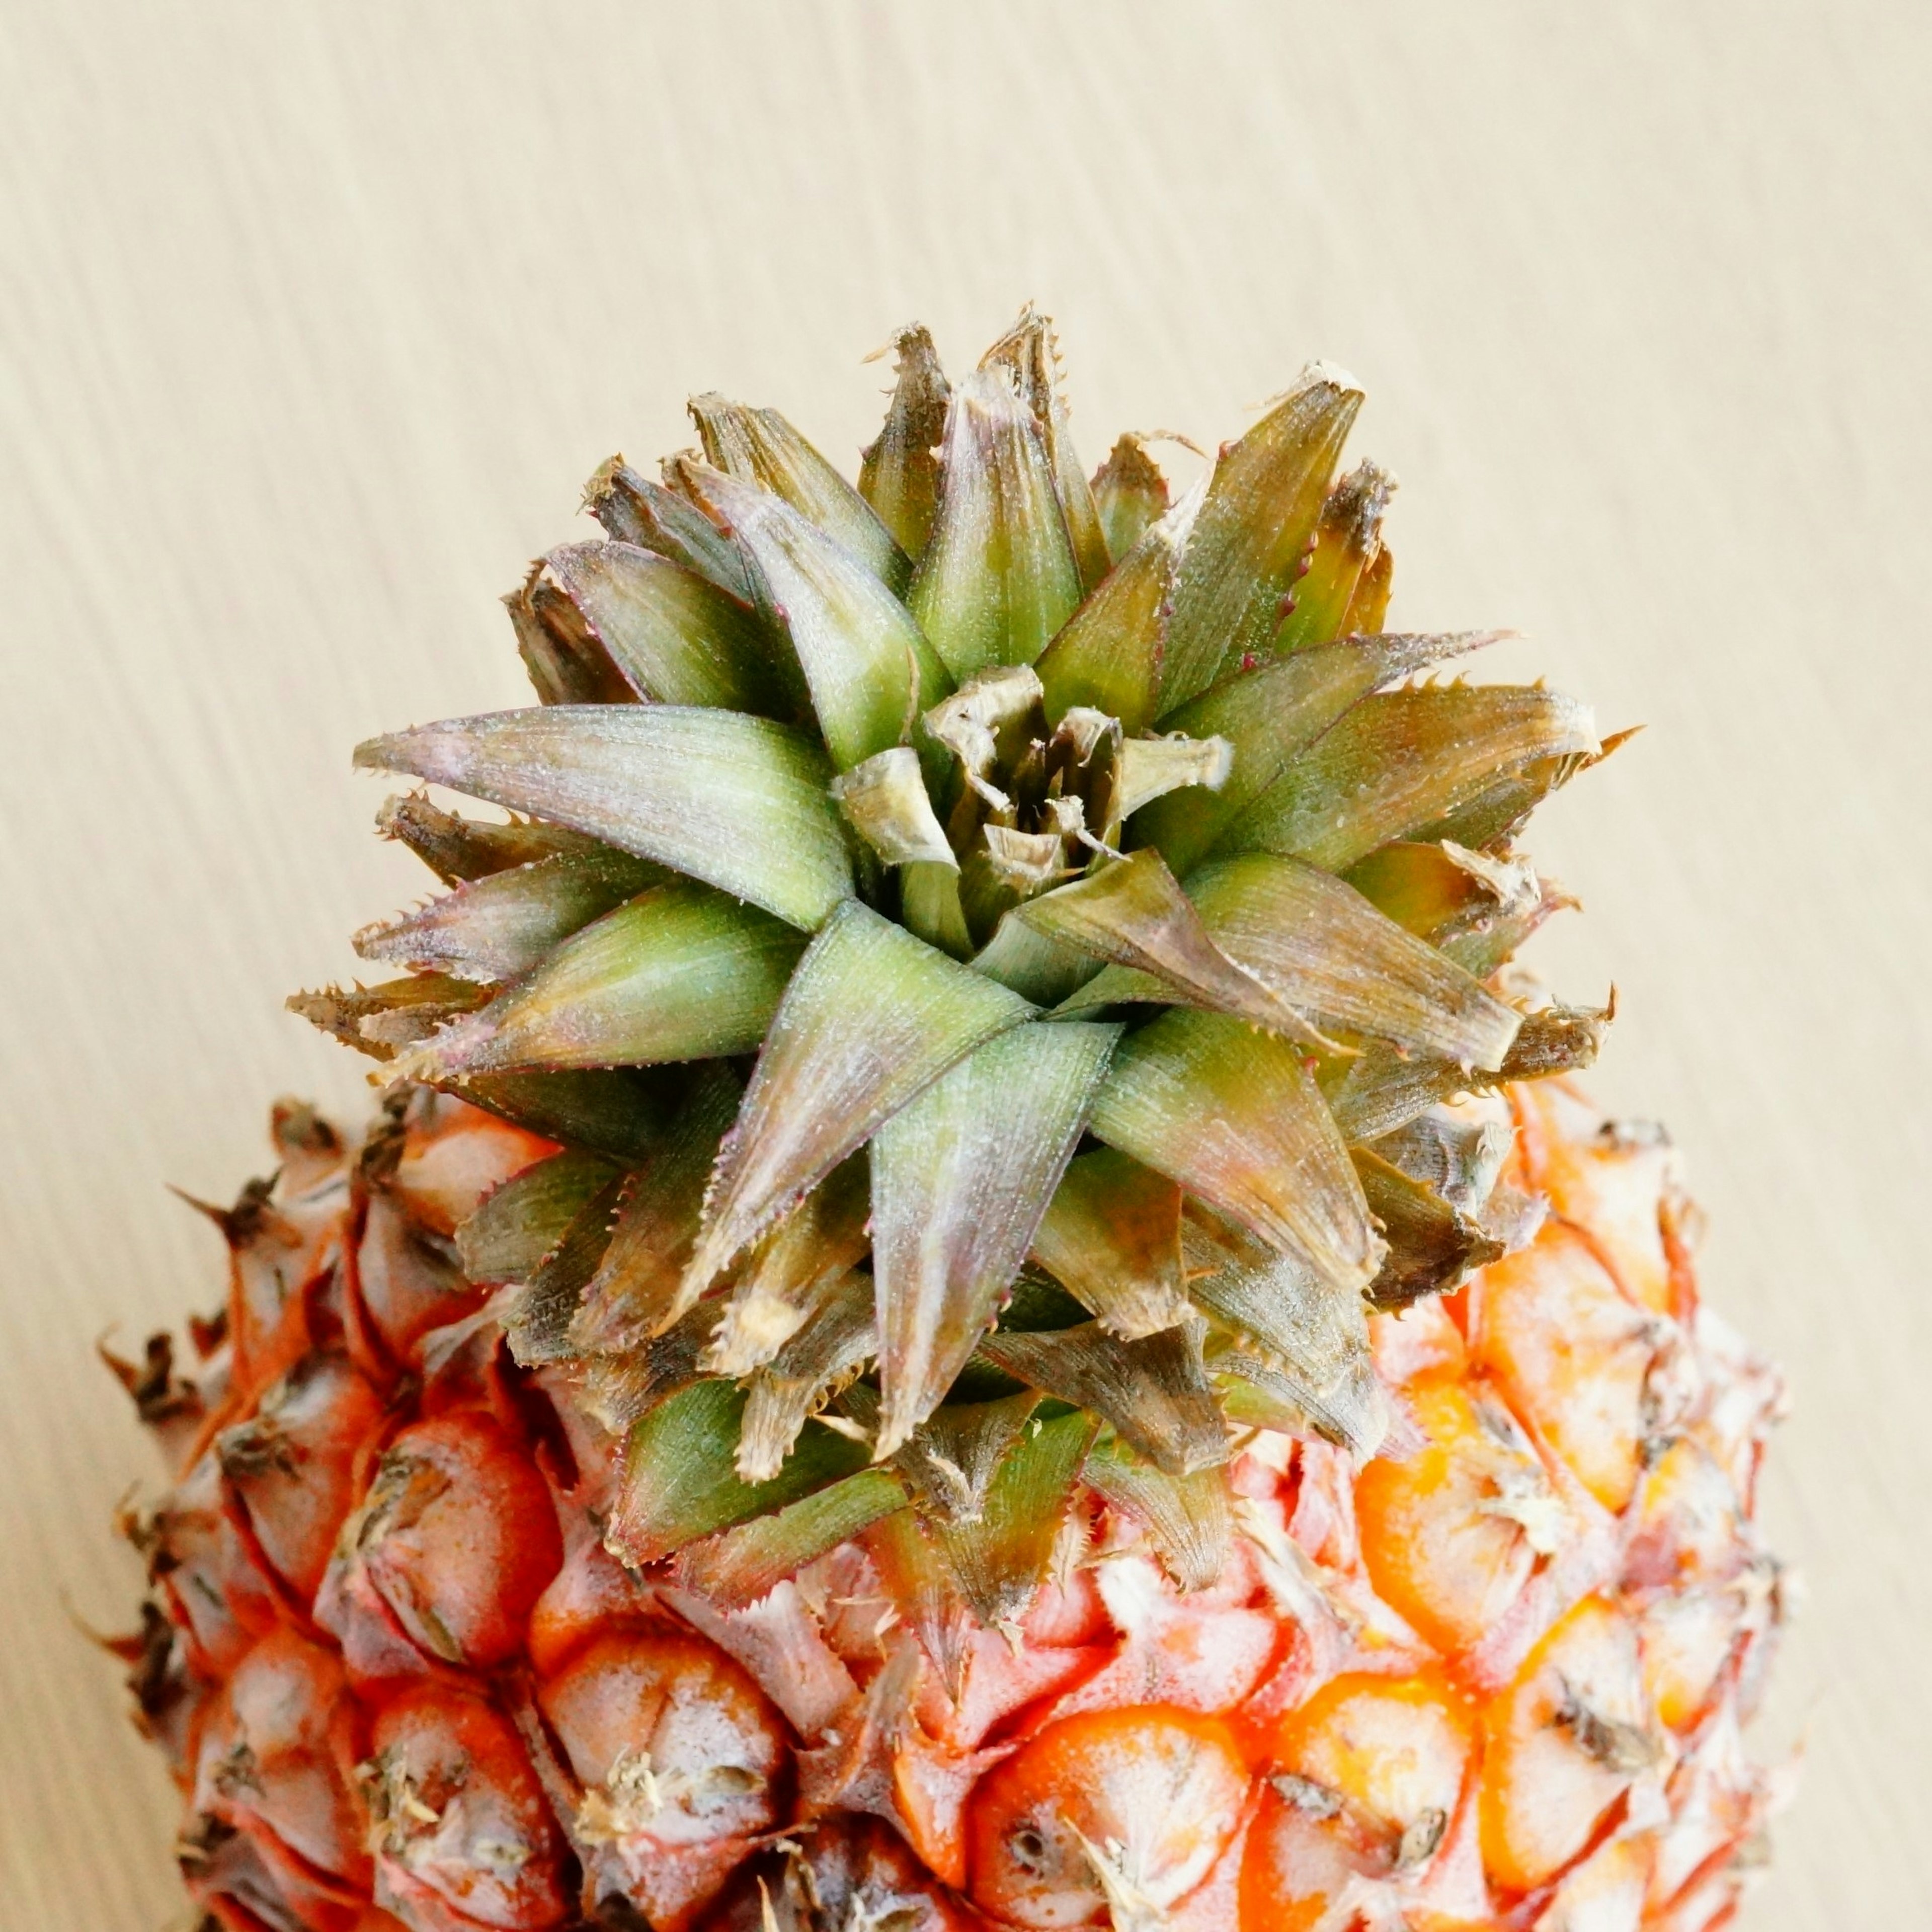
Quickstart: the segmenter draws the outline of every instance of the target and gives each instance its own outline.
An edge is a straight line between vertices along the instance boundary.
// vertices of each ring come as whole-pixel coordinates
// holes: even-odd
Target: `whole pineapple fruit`
[[[186,1379],[164,1338],[122,1372],[180,1461],[174,1490],[130,1525],[153,1578],[133,1683],[188,1800],[179,1856],[205,1927],[226,1932],[954,1931],[965,1927],[1701,1932],[1732,1915],[1770,1794],[1738,1743],[1780,1618],[1779,1573],[1754,1534],[1752,1493],[1778,1382],[1700,1303],[1669,1147],[1599,1118],[1565,1078],[1592,1060],[1607,1014],[1542,1002],[1506,963],[1561,898],[1513,847],[1533,806],[1606,751],[1582,706],[1546,690],[1415,682],[1486,638],[1387,632],[1388,476],[1368,463],[1334,480],[1359,392],[1315,368],[1176,502],[1142,441],[1126,436],[1090,482],[1075,458],[1049,332],[1032,313],[950,387],[923,330],[903,332],[890,414],[854,488],[776,412],[699,398],[700,442],[652,480],[614,460],[589,494],[608,538],[554,550],[507,601],[541,706],[430,725],[365,744],[357,758],[508,808],[486,820],[404,794],[380,818],[452,890],[356,940],[400,976],[292,1003],[383,1066],[384,1107],[359,1143],[290,1102],[275,1113],[278,1172],[214,1214],[232,1250],[230,1299]]]

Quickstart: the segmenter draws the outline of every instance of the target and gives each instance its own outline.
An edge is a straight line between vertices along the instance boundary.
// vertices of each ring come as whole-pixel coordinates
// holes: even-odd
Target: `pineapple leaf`
[[[1207,689],[1249,657],[1268,655],[1320,514],[1336,460],[1362,399],[1362,392],[1347,377],[1317,364],[1239,441],[1221,452],[1183,562],[1175,590],[1162,683],[1162,710],[1168,712]]]
[[[904,740],[913,716],[940,700],[952,688],[952,679],[907,610],[875,574],[780,497],[717,472],[700,472],[695,479],[708,506],[725,524],[754,562],[766,606],[788,631],[834,764],[842,772]]]
[[[1110,556],[1117,562],[1126,557],[1150,526],[1168,513],[1170,491],[1165,476],[1148,452],[1144,438],[1130,431],[1121,435],[1091,481],[1090,488]]]
[[[514,1358],[524,1366],[564,1359],[573,1353],[571,1331],[584,1292],[610,1243],[613,1220],[617,1211],[625,1181],[622,1175],[614,1175],[574,1216],[560,1241],[543,1259],[510,1304],[502,1321]]]
[[[705,1379],[693,1383],[655,1406],[633,1426],[626,1443],[620,1480],[605,1543],[621,1562],[636,1568],[661,1560],[699,1538],[782,1508],[863,1468],[868,1460],[866,1446],[815,1420],[805,1424],[797,1448],[776,1477],[762,1483],[746,1483],[736,1475],[732,1462],[748,1397],[728,1380]]]
[[[904,594],[911,571],[910,562],[864,497],[781,413],[770,409],[752,408],[711,392],[692,398],[688,406],[698,428],[707,462],[719,472],[782,500],[846,554],[856,560],[896,597]]]
[[[1267,850],[1301,857],[1329,871],[1343,871],[1391,840],[1413,836],[1490,791],[1498,776],[1567,754],[1595,754],[1600,748],[1589,710],[1576,701],[1541,688],[1456,686],[1399,691],[1365,699],[1323,738],[1289,763],[1270,787],[1240,815],[1222,844],[1227,851]]]
[[[1342,1291],[1364,1288],[1379,1267],[1382,1251],[1340,1135],[1293,1046],[1222,1015],[1178,1010],[1167,1012],[1122,1042],[1093,1109],[1092,1130],[1103,1141],[1162,1173]]]
[[[631,1176],[618,1202],[611,1238],[574,1313],[569,1336],[572,1350],[580,1354],[628,1351],[665,1332],[684,1315],[691,1304],[682,1287],[682,1270],[698,1228],[705,1186],[722,1138],[730,1124],[742,1094],[738,1082],[726,1068],[713,1064],[698,1072],[680,1108],[642,1171]]]
[[[994,1468],[979,1515],[972,1520],[934,1518],[929,1526],[932,1539],[951,1569],[963,1598],[982,1624],[989,1628],[1015,1623],[1024,1615],[1046,1575],[1098,1424],[1093,1415],[1077,1409],[1046,1420],[1036,1412]]]
[[[1154,848],[1145,848],[1084,878],[1020,905],[1012,915],[1046,937],[1115,964],[1070,998],[1061,1011],[1090,1010],[1120,1000],[1178,1001],[1209,1011],[1220,1012],[1315,1044],[1321,1036],[1268,982],[1232,958],[1216,944],[1194,905]]]
[[[824,1290],[863,1260],[869,1246],[869,1166],[862,1150],[837,1167],[760,1241],[742,1268],[706,1358],[706,1366],[717,1373],[741,1377],[772,1359],[815,1311]]]
[[[708,886],[678,879],[649,890],[558,945],[534,971],[481,1011],[454,1020],[418,1048],[411,1065],[435,1077],[511,1069],[640,1065],[722,1057],[752,1050],[763,1037],[806,941],[794,928]]]
[[[1136,820],[1136,842],[1159,845],[1178,874],[1184,878],[1238,817],[1278,778],[1289,764],[1369,693],[1432,662],[1468,652],[1494,640],[1498,632],[1438,634],[1396,634],[1352,638],[1305,650],[1236,675],[1168,717],[1166,727],[1198,739],[1223,736],[1232,748],[1229,776],[1216,795],[1203,799],[1198,793],[1156,802]]]
[[[1161,674],[1174,576],[1202,496],[1198,489],[1145,532],[1057,634],[1036,662],[1050,718],[1056,721],[1075,706],[1088,706],[1118,718],[1124,730],[1132,734],[1149,729],[1159,708]]]
[[[982,357],[981,369],[1004,368],[1010,373],[1020,396],[1031,410],[1040,428],[1084,592],[1092,592],[1109,572],[1110,555],[1091,488],[1073,448],[1067,407],[1060,391],[1058,349],[1050,320],[1028,306],[1013,327]]]
[[[602,1153],[628,1165],[635,1163],[655,1145],[669,1115],[661,1075],[632,1067],[604,1070],[503,1073],[466,1078],[460,1085],[462,1099],[546,1138]]]
[[[401,771],[569,827],[718,887],[811,932],[851,892],[850,863],[842,826],[825,788],[830,776],[821,749],[791,728],[739,713],[677,706],[556,706],[455,719],[367,741],[355,753],[358,766]]]
[[[520,586],[502,599],[511,619],[520,656],[540,704],[545,706],[617,705],[634,702],[635,694],[605,647],[568,597],[546,577],[542,560],[532,566]]]
[[[896,355],[895,386],[880,436],[862,453],[859,490],[909,558],[917,559],[929,540],[940,489],[940,464],[935,453],[944,436],[949,389],[928,330],[914,324],[898,332],[892,345]]]
[[[392,794],[378,809],[376,822],[379,835],[405,845],[451,886],[556,856],[594,854],[609,850],[579,833],[520,819],[505,824],[470,820],[437,808],[424,793]]]
[[[1221,1387],[1223,1411],[1233,1420],[1300,1434],[1315,1432],[1366,1456],[1378,1444],[1387,1425],[1387,1411],[1370,1355],[1366,1306],[1360,1294],[1322,1281],[1296,1257],[1271,1252],[1219,1218],[1194,1208],[1184,1223],[1184,1242],[1193,1298],[1215,1321],[1254,1346],[1218,1346],[1210,1352],[1208,1365]]]
[[[1181,1591],[1190,1592],[1209,1588],[1220,1579],[1226,1564],[1233,1524],[1226,1479],[1220,1467],[1204,1467],[1186,1476],[1175,1476],[1144,1459],[1118,1438],[1108,1435],[1089,1453],[1082,1478],[1110,1507],[1144,1530],[1162,1565]]]
[[[618,1354],[597,1354],[584,1358],[572,1367],[589,1411],[612,1436],[622,1437],[650,1410],[706,1376],[701,1361],[721,1313],[721,1304],[700,1303],[666,1331]]]
[[[652,702],[775,715],[787,708],[772,644],[752,610],[693,571],[635,544],[613,542],[574,544],[552,551],[543,565],[638,698]]]
[[[519,977],[534,968],[561,940],[667,877],[662,868],[628,855],[602,848],[584,853],[560,854],[508,870],[494,872],[409,914],[364,928],[352,937],[355,950],[363,958],[450,974],[461,979],[494,984]]]
[[[1470,939],[1485,939],[1500,926],[1520,932],[1522,922],[1544,911],[1549,891],[1527,859],[1476,852],[1454,842],[1396,841],[1382,847],[1348,871],[1347,880],[1382,912],[1438,950]]]
[[[772,1360],[752,1372],[736,1460],[737,1471],[746,1480],[764,1480],[777,1474],[808,1417],[816,1413],[839,1384],[850,1378],[879,1347],[870,1276],[854,1270],[821,1286],[801,1328],[777,1352]]]
[[[933,808],[921,772],[918,754],[910,746],[896,745],[865,760],[834,779],[830,790],[848,823],[888,866],[926,865],[957,873],[958,861]]]
[[[613,539],[630,543],[680,563],[746,606],[752,602],[753,590],[745,560],[736,548],[693,503],[662,484],[644,477],[618,457],[603,465],[586,486],[584,505]]]
[[[1130,1340],[1152,1334],[1178,1323],[1188,1312],[1180,1247],[1181,1190],[1176,1183],[1111,1148],[1100,1147],[1078,1156],[1071,1162],[1034,1236],[1030,1258],[1064,1284],[1112,1333]]]
[[[1292,591],[1292,607],[1276,638],[1275,649],[1285,652],[1329,641],[1346,628],[1350,608],[1364,574],[1380,553],[1380,522],[1396,487],[1394,478],[1372,462],[1364,462],[1335,484],[1324,502],[1308,569]]]
[[[1032,1010],[1018,996],[960,965],[854,900],[836,910],[802,958],[773,1019],[736,1125],[725,1142],[712,1181],[704,1228],[690,1268],[700,1289],[734,1257],[908,1102],[984,1041],[1028,1018]]]
[[[1372,1047],[1356,1058],[1328,1099],[1337,1126],[1350,1142],[1372,1142],[1407,1124],[1435,1105],[1461,1093],[1490,1091],[1510,1082],[1582,1071],[1593,1064],[1615,1009],[1555,1007],[1526,1015],[1508,1054],[1494,1072],[1477,1076],[1454,1062],[1406,1058],[1387,1048]]]
[[[1031,664],[1068,618],[1081,598],[1081,584],[1052,472],[1036,421],[1004,369],[975,371],[951,390],[944,446],[942,490],[932,536],[914,574],[908,601],[914,616],[956,680],[991,666]]]
[[[1013,1028],[988,1042],[886,1121],[873,1141],[872,1200],[882,1394],[879,1454],[896,1450],[938,1406],[996,1315],[999,1302],[1018,1272],[1076,1145],[1118,1034],[1115,1028],[1037,1024]]]
[[[712,1538],[686,1546],[678,1557],[674,1574],[678,1586],[730,1608],[747,1608],[814,1558],[859,1536],[882,1520],[908,1509],[908,1496],[899,1480],[886,1469],[860,1469],[771,1514],[746,1520]]]
[[[1490,1070],[1499,1066],[1521,1023],[1520,1016],[1461,968],[1380,913],[1346,884],[1312,866],[1270,854],[1213,861],[1190,875],[1188,892],[1208,943],[1274,997],[1316,1026],[1389,1041],[1402,1048]],[[1172,999],[1173,993],[1153,975],[1111,967],[1072,997],[1064,1010],[1082,1012],[1120,1001]]]
[[[1064,1330],[989,1335],[980,1351],[994,1364],[1038,1390],[1096,1413],[1168,1474],[1182,1477],[1227,1460],[1227,1436],[1202,1357],[1204,1322],[1192,1314],[1178,1325],[1131,1342],[1108,1334],[1096,1322]]]
[[[1371,1305],[1381,1310],[1399,1310],[1430,1295],[1450,1292],[1474,1270],[1502,1257],[1506,1246],[1425,1184],[1411,1177],[1372,1149],[1356,1147],[1351,1152],[1370,1208],[1389,1244],[1389,1252],[1367,1293]]]
[[[474,1011],[490,997],[486,988],[446,974],[425,973],[380,983],[374,987],[330,988],[290,994],[284,1005],[324,1032],[378,1060],[392,1060],[399,1048],[424,1040],[446,1021]]]
[[[456,1231],[457,1251],[465,1275],[472,1282],[488,1285],[526,1282],[562,1240],[580,1213],[622,1174],[616,1163],[588,1151],[571,1149],[539,1162],[495,1188]]]

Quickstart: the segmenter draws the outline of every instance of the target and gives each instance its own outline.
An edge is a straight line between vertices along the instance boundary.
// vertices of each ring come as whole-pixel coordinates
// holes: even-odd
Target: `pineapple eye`
[[[1030,1874],[1038,1875],[1044,1872],[1047,1862],[1047,1844],[1044,1835],[1036,1826],[1030,1822],[1022,1823],[1010,1834],[1006,1844],[1015,1862]]]

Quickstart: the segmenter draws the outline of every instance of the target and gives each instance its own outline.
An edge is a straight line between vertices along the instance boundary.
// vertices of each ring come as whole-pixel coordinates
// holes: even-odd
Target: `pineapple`
[[[1781,1616],[1780,1573],[1754,1532],[1752,1497],[1779,1382],[1700,1301],[1673,1153],[1657,1134],[1604,1121],[1576,1088],[1610,1015],[1544,999],[1508,962],[1562,898],[1513,844],[1534,804],[1611,749],[1580,705],[1549,691],[1416,681],[1487,638],[1388,632],[1387,473],[1337,465],[1360,392],[1316,366],[1177,501],[1142,440],[1124,436],[1090,482],[1075,456],[1050,330],[1032,313],[951,385],[923,329],[902,332],[889,415],[854,487],[779,414],[705,395],[692,405],[701,442],[651,478],[614,459],[589,490],[604,538],[552,551],[506,601],[540,706],[379,737],[357,759],[506,808],[475,818],[406,790],[379,818],[450,890],[356,940],[398,976],[290,1003],[380,1064],[381,1112],[356,1142],[291,1102],[274,1112],[275,1173],[220,1210],[231,1286],[187,1374],[165,1337],[118,1370],[180,1469],[159,1505],[129,1519],[152,1579],[130,1682],[187,1798],[180,1862],[207,1932],[931,1931],[1112,1925],[1116,1932],[1705,1931],[1733,1915],[1773,1790],[1739,1745]]]

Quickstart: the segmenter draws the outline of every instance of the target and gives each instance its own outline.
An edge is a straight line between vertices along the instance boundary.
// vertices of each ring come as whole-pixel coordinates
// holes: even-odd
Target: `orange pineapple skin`
[[[1739,1748],[1780,1619],[1780,1574],[1752,1520],[1760,1461],[1783,1397],[1777,1377],[1700,1305],[1669,1150],[1604,1123],[1574,1089],[1550,1082],[1508,1094],[1516,1140],[1505,1180],[1549,1205],[1534,1239],[1444,1299],[1372,1322],[1397,1422],[1382,1456],[1360,1468],[1330,1444],[1258,1434],[1240,1441],[1231,1473],[1242,1531],[1211,1588],[1180,1595],[1129,1527],[1089,1498],[1084,1535],[1015,1633],[975,1635],[956,1701],[898,1615],[862,1544],[843,1546],[750,1610],[727,1610],[604,1550],[613,1450],[560,1377],[515,1367],[448,1237],[490,1189],[554,1150],[550,1143],[426,1089],[357,1150],[299,1108],[278,1110],[280,1180],[220,1217],[232,1250],[227,1321],[194,1383],[122,1367],[178,1466],[174,1489],[131,1528],[148,1560],[155,1605],[130,1654],[142,1726],[166,1751],[185,1802],[182,1867],[208,1932],[550,1932],[589,1926],[665,1932],[962,1932],[969,1927],[1163,1926],[1178,1932],[1344,1932],[1350,1927],[1708,1932],[1733,1916],[1774,1786]]]

